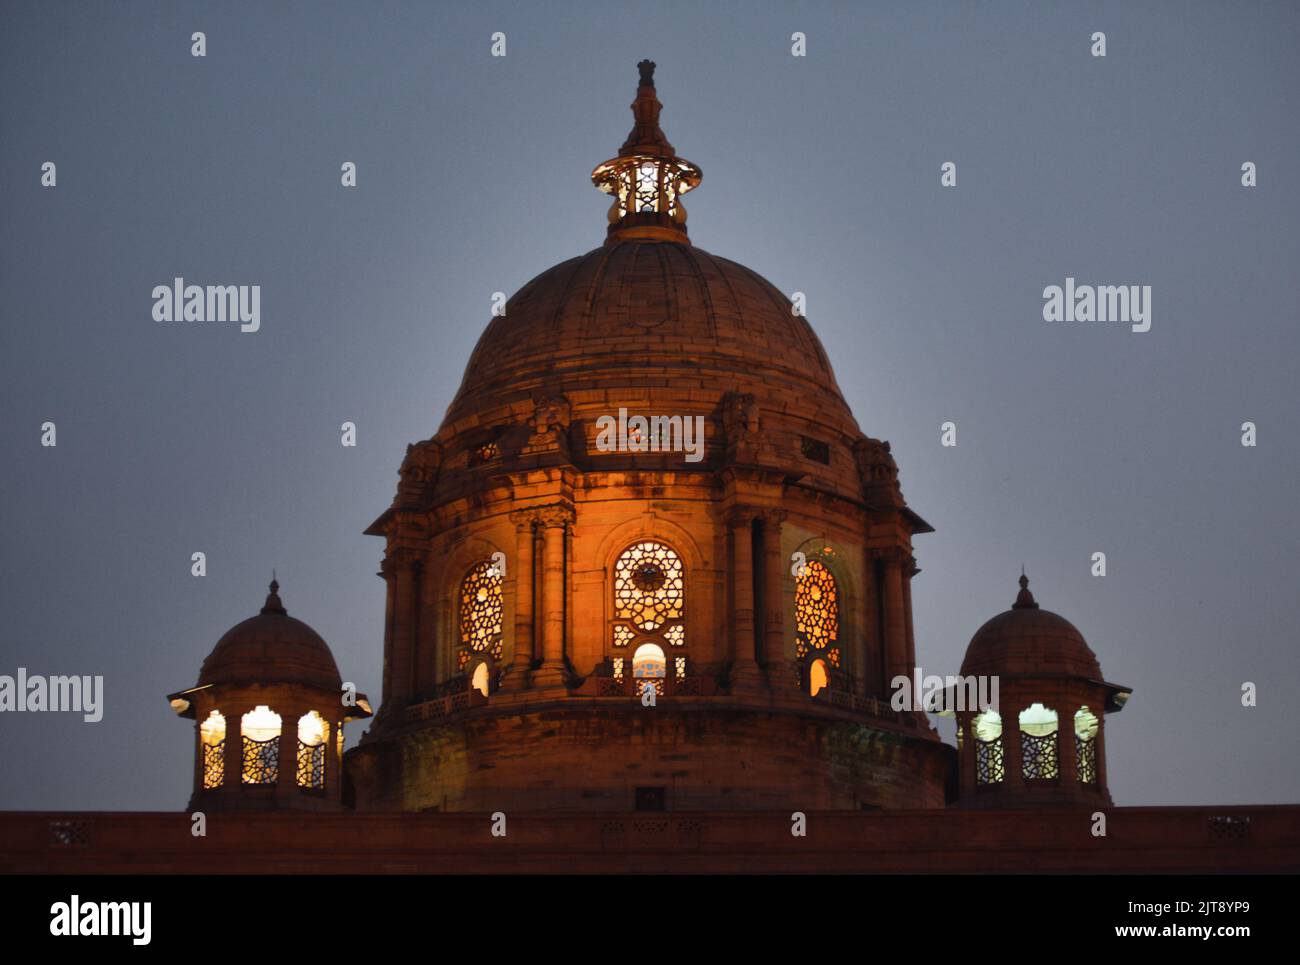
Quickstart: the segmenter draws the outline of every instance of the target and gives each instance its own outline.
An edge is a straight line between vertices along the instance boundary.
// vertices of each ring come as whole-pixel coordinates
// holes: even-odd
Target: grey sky
[[[689,205],[693,241],[808,296],[809,314],[864,431],[892,441],[908,502],[938,530],[917,540],[916,653],[926,672],[955,672],[972,632],[1013,600],[1022,562],[1040,603],[1074,621],[1099,655],[1106,678],[1135,688],[1129,708],[1108,722],[1109,786],[1121,805],[1300,801],[1292,702],[1300,683],[1295,576],[1298,539],[1296,418],[1300,6],[1285,3],[495,4],[8,4],[0,8],[0,442],[3,464],[0,672],[106,674],[107,710],[99,725],[69,714],[0,714],[0,808],[179,809],[190,794],[193,725],[177,721],[162,697],[195,681],[201,660],[226,628],[257,611],[274,565],[286,606],[330,642],[344,676],[378,698],[383,626],[382,543],[361,531],[390,501],[405,443],[433,434],[488,316],[489,298],[602,241],[606,203],[587,176],[627,135],[638,59],[655,59],[665,133],[705,174]],[[196,283],[262,285],[262,332],[151,321],[150,289],[178,275]],[[1153,330],[1042,321],[1042,288],[1070,276],[1082,283],[1152,285]],[[358,162],[359,188],[338,186],[342,161]],[[57,422],[58,448],[40,448],[39,425]],[[358,424],[358,448],[338,445],[343,420]],[[939,188],[939,165],[958,164],[958,187]],[[1245,680],[1259,683],[1259,707],[1239,706]],[[208,57],[189,56],[192,31],[207,32]],[[958,424],[958,447],[939,446],[940,423]],[[1088,557],[1106,551],[1110,575],[1092,578]],[[193,551],[207,552],[209,576],[188,575]],[[1240,165],[1258,164],[1259,187],[1240,187]],[[487,55],[495,30],[509,37],[504,60]],[[789,56],[794,30],[808,34],[808,57]],[[1259,424],[1257,448],[1239,444],[1244,420]],[[1108,57],[1088,55],[1095,30],[1107,33]],[[45,160],[57,163],[57,188],[39,186]]]

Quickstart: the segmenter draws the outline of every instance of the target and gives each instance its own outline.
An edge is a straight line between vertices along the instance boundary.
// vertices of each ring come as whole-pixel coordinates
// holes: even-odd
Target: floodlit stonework
[[[702,179],[698,169],[677,157],[661,130],[651,65],[645,64],[633,108],[636,124],[616,158],[597,167],[592,180],[613,196],[604,245],[553,267],[523,287],[484,331],[440,430],[407,452],[396,498],[368,531],[385,539],[388,594],[383,705],[360,746],[347,755],[350,786],[357,809],[630,808],[650,799],[672,809],[943,807],[953,755],[922,714],[889,710],[889,680],[914,666],[910,589],[914,536],[931,530],[903,499],[889,445],[861,432],[838,388],[830,361],[810,325],[776,287],[750,270],[692,244],[680,195]],[[704,426],[703,454],[657,444],[673,423]],[[626,418],[627,445],[602,444],[601,428]],[[502,600],[504,621],[463,592],[468,586]],[[507,561],[498,584],[482,585],[485,568],[498,553]],[[647,683],[655,689],[654,707],[641,699]]]

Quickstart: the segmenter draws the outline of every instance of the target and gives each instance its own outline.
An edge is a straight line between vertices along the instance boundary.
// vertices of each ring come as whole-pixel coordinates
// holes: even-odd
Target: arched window
[[[471,687],[481,692],[484,697],[489,696],[490,690],[490,671],[488,662],[485,660],[480,660],[473,671],[471,679]]]
[[[662,631],[668,623],[682,618],[684,595],[683,568],[679,556],[669,547],[659,542],[645,541],[630,546],[616,562],[614,588],[616,617],[630,622],[635,629],[648,632]]]
[[[457,671],[468,671],[472,657],[476,655],[490,656],[493,661],[501,660],[503,644],[503,614],[502,573],[493,561],[487,560],[474,565],[462,581],[460,589],[460,646],[457,656]]]
[[[675,680],[686,676],[686,654],[684,566],[679,556],[671,547],[658,541],[642,540],[627,548],[615,562],[613,585],[613,622],[611,638],[615,679],[623,679],[629,651],[634,651],[631,661],[633,681],[653,680],[657,691],[663,694],[671,654]],[[635,690],[640,695],[642,684],[636,683]]]
[[[276,784],[279,772],[279,740],[281,729],[281,716],[266,705],[259,705],[241,717],[242,751],[242,780],[244,784]]]
[[[325,765],[328,730],[328,725],[316,710],[312,710],[302,716],[298,722],[297,767],[296,779],[298,787],[310,790],[323,790],[325,786]]]
[[[655,643],[644,643],[635,650],[632,663],[636,692],[639,696],[647,686],[653,686],[658,694],[663,692],[663,682],[667,674],[667,664],[663,649]]]
[[[1057,747],[1058,716],[1056,711],[1046,708],[1042,703],[1036,702],[1020,712],[1019,722],[1022,752],[1022,773],[1026,780],[1044,780],[1057,778],[1059,773]]]
[[[825,660],[817,657],[809,666],[809,678],[810,696],[816,696],[825,688],[829,686],[829,679]]]
[[[971,728],[975,751],[977,785],[990,785],[1003,782],[1005,775],[1002,734],[1002,719],[996,710],[988,709],[972,718]]]
[[[820,561],[813,559],[804,563],[796,577],[795,596],[796,653],[801,662],[822,657],[830,667],[840,668],[841,656],[838,644],[839,624],[839,594],[836,581],[830,570]]]
[[[219,711],[214,709],[199,727],[203,757],[202,768],[204,789],[219,788],[224,779],[226,720]]]
[[[1084,704],[1076,713],[1074,719],[1074,726],[1076,747],[1077,777],[1080,782],[1086,784],[1096,784],[1098,779],[1097,770],[1096,739],[1099,727],[1098,717]]]

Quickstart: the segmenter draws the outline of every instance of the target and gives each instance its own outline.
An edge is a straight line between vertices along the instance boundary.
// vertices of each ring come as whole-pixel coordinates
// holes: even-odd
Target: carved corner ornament
[[[906,505],[898,478],[898,466],[892,454],[889,442],[872,438],[864,435],[854,443],[853,450],[855,460],[867,500],[877,506],[898,508]]]
[[[525,456],[551,452],[558,452],[567,456],[568,439],[567,435],[571,422],[571,406],[569,400],[560,394],[555,396],[540,396],[535,398],[533,414],[528,421],[531,428],[531,434],[522,452]]]
[[[443,459],[442,445],[431,439],[408,445],[406,454],[399,469],[398,502],[408,504],[425,496],[437,480]]]

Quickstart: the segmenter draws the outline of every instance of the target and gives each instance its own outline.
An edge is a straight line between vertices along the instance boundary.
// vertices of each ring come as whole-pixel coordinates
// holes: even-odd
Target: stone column
[[[382,688],[382,704],[387,704],[393,695],[393,672],[394,664],[392,651],[394,642],[395,586],[395,565],[386,557],[381,563],[379,575],[384,579],[386,587],[385,631]]]
[[[756,512],[749,508],[737,507],[731,511],[727,520],[731,535],[733,559],[732,578],[733,643],[731,677],[733,689],[750,690],[757,689],[762,679],[756,657],[755,616],[752,527]]]
[[[1073,796],[1079,788],[1073,712],[1065,701],[1058,699],[1058,704],[1066,704],[1056,708],[1058,717],[1057,732],[1058,784],[1062,791]]]
[[[237,791],[242,783],[243,749],[242,715],[253,708],[242,699],[238,702],[222,702],[218,707],[226,718],[226,739],[224,755],[222,789]]]
[[[888,552],[885,558],[885,625],[886,639],[884,643],[886,654],[887,679],[883,682],[885,693],[891,692],[892,680],[898,676],[908,676],[911,669],[907,661],[906,626],[904,617],[906,601],[903,585],[902,554],[896,550]]]
[[[432,583],[430,568],[421,565],[417,575],[415,595],[413,625],[412,685],[410,691],[410,697],[413,702],[429,699],[438,683],[440,656],[437,643],[440,638],[438,631],[440,602]]]
[[[272,705],[271,709],[282,715],[280,725],[278,769],[275,796],[284,801],[291,801],[297,793],[297,765],[298,719],[304,711],[295,703],[286,703],[282,702],[278,705]]]
[[[417,622],[415,609],[418,602],[417,581],[419,573],[419,565],[416,556],[408,551],[400,550],[385,559],[385,566],[392,565],[395,574],[393,629],[391,680],[391,694],[395,709],[399,709],[411,699],[412,691],[413,656],[416,644]]]
[[[564,561],[566,527],[572,522],[573,510],[563,506],[555,506],[542,510],[539,518],[543,531],[542,618],[542,665],[534,675],[534,683],[539,686],[563,686],[566,679],[564,649],[566,577]]]
[[[1002,701],[1000,712],[1002,716],[1002,733],[1004,752],[1004,785],[1019,798],[1024,789],[1022,736],[1018,716],[1023,708],[1023,700],[1018,699]]]
[[[516,528],[516,549],[513,562],[513,570],[515,589],[515,632],[513,660],[505,680],[506,689],[512,690],[526,687],[529,672],[535,659],[534,620],[534,536],[535,514],[529,511],[516,511],[509,515]]]
[[[341,800],[342,741],[344,732],[342,720],[331,719],[330,715],[322,714],[328,725],[324,745],[325,767],[325,798],[335,804]]]
[[[1111,800],[1108,789],[1105,760],[1105,724],[1104,720],[1105,708],[1105,700],[1103,697],[1098,706],[1093,712],[1097,714],[1098,720],[1098,730],[1095,739],[1096,744],[1095,749],[1097,780],[1097,788],[1108,804]]]
[[[204,789],[204,746],[199,728],[206,716],[206,712],[196,707],[194,734],[195,741],[194,770],[194,780],[189,809],[193,811]],[[227,723],[227,742],[224,750],[229,750],[229,726]],[[222,778],[224,783],[224,758]]]
[[[976,783],[978,743],[972,731],[971,725],[974,715],[968,712],[957,715],[957,738],[959,753],[959,801],[969,802],[973,799]]]
[[[872,666],[870,656],[873,650],[869,643],[877,637],[879,601],[877,597],[874,559],[868,550],[863,556],[864,563],[863,594],[859,632],[852,643],[853,651],[851,656],[855,693],[861,696],[872,695],[878,688],[873,685],[880,663],[878,658]]]
[[[905,626],[906,658],[908,673],[916,667],[915,640],[912,611],[912,601],[911,588],[912,578],[919,572],[914,557],[909,555],[902,560],[902,580],[904,603],[903,613]]]
[[[785,654],[785,579],[789,572],[789,563],[783,555],[781,545],[782,525],[788,514],[782,510],[767,510],[762,514],[763,530],[764,637],[763,644],[764,662],[770,687],[775,690],[798,690],[793,667]]]

